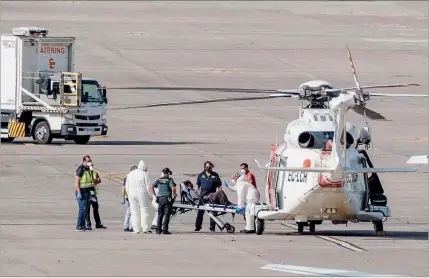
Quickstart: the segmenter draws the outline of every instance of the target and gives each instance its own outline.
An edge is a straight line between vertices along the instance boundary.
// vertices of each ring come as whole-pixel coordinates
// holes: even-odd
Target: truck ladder
[[[66,106],[67,107],[75,107],[79,106],[82,85],[81,83],[82,77],[82,73],[65,72],[61,72],[60,95],[60,107]]]

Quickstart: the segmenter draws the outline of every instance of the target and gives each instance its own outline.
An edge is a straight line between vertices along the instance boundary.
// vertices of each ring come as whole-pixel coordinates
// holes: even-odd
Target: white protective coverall
[[[152,226],[157,226],[158,212],[158,203],[156,203],[156,196],[153,196],[152,203],[152,205],[155,209],[154,217],[152,222]],[[155,194],[157,194],[158,190],[157,188],[154,188]]]
[[[237,192],[237,206],[244,209],[245,208],[246,227],[245,228],[246,231],[255,231],[255,204],[260,202],[260,194],[258,190],[250,183],[245,180],[245,175],[241,175],[236,181],[231,181],[236,185],[232,186],[231,185],[227,186],[232,190]]]
[[[150,228],[149,223],[150,219],[149,210],[151,196],[148,189],[151,183],[147,171],[147,167],[142,159],[138,164],[138,168],[132,171],[127,175],[126,186],[126,192],[127,192],[130,205],[131,213],[131,220],[134,233],[145,232],[149,232]]]

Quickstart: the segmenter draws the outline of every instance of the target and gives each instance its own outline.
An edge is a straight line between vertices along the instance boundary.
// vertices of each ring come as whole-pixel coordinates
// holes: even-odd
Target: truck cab
[[[72,83],[66,82],[60,80],[50,79],[46,81],[50,83],[46,89],[48,95],[54,96],[63,94],[64,103],[67,103],[69,108],[68,111],[62,114],[61,125],[60,131],[54,132],[53,138],[63,138],[67,140],[73,140],[80,145],[88,142],[91,136],[106,135],[108,129],[106,122],[107,90],[100,85],[96,79],[85,77],[80,80],[81,89],[76,89],[76,79],[72,79]],[[75,90],[77,94],[72,94]],[[63,85],[63,91],[60,90]]]

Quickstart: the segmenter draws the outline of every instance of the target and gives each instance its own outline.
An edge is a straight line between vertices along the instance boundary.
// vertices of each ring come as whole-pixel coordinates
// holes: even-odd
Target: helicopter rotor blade
[[[365,116],[365,114],[367,118],[374,120],[386,120],[386,118],[384,116],[377,112],[368,108],[363,108],[363,107],[359,105],[356,105],[351,108],[351,110],[352,110],[358,114]]]
[[[275,94],[270,94],[269,97],[277,98],[280,97],[295,97],[295,98],[299,96],[299,93],[295,94],[291,93],[273,93]]]
[[[141,105],[134,106],[120,107],[107,109],[110,110],[127,110],[131,109],[150,108],[156,107],[171,106],[185,105],[196,104],[210,103],[227,102],[246,100],[253,100],[270,99],[279,97],[281,96],[258,96],[254,97],[237,97],[213,99],[205,100],[195,100],[185,101],[169,102],[153,104]],[[284,94],[280,97],[292,97],[285,94]]]
[[[298,89],[288,89],[286,90],[275,90],[276,93],[285,94],[295,95],[299,95],[300,94],[300,90]]]
[[[377,96],[394,97],[428,97],[428,95],[418,94],[399,94],[381,93],[369,93],[370,96],[379,97]]]
[[[116,90],[149,90],[172,91],[189,91],[212,92],[226,92],[249,93],[274,93],[279,90],[262,89],[240,88],[226,88],[212,87],[214,88],[206,87],[174,87],[152,86],[143,86],[139,87],[137,86],[135,87],[109,87],[109,89]]]
[[[394,84],[376,85],[360,86],[359,88],[362,89],[371,89],[386,88],[390,88],[407,87],[415,87],[415,86],[419,87],[421,85],[414,83],[410,83],[412,84]],[[350,87],[346,88],[343,88],[343,90],[354,90],[358,89],[358,87]]]
[[[361,89],[356,72],[352,58],[350,50],[348,46],[346,46],[349,58],[350,64],[350,65],[352,69],[353,74],[355,83],[358,90],[359,91],[361,91]]]

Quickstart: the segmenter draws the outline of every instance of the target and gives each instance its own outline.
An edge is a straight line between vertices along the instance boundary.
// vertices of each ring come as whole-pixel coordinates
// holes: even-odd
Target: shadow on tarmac
[[[418,231],[385,231],[386,235],[382,236],[377,236],[374,231],[350,230],[345,231],[316,231],[315,233],[311,233],[307,231],[301,234],[297,232],[266,232],[263,234],[272,235],[280,235],[297,236],[320,236],[343,237],[354,237],[367,238],[367,240],[378,239],[384,239],[411,240],[428,240],[428,232]]]

